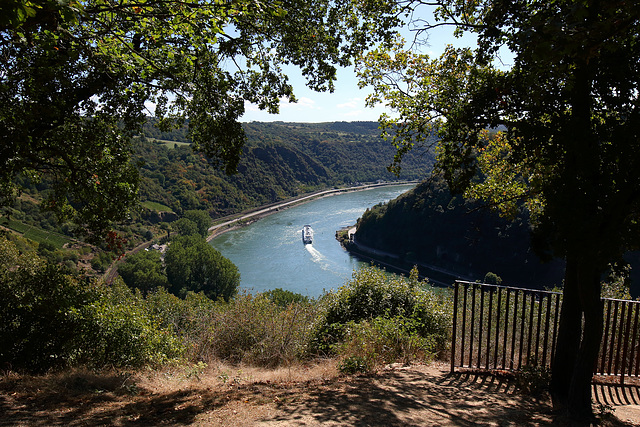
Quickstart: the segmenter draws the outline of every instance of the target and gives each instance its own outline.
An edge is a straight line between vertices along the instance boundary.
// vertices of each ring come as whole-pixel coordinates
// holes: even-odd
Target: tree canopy
[[[491,2],[481,1],[406,2],[407,10],[415,11],[425,3],[435,7],[434,20],[417,22],[422,31],[449,24],[459,33],[467,31],[477,34],[478,48],[449,48],[437,59],[405,49],[400,41],[393,50],[379,49],[365,57],[361,71],[362,85],[373,85],[372,103],[383,99],[398,112],[397,118],[382,118],[398,149],[397,163],[403,154],[435,132],[439,137],[436,170],[445,174],[451,188],[499,208],[506,215],[512,215],[524,206],[531,216],[539,252],[567,259],[558,350],[553,367],[553,403],[576,419],[591,415],[590,380],[602,333],[602,308],[599,300],[600,279],[608,264],[619,260],[625,251],[639,247],[638,210],[640,203],[639,113],[640,6],[634,2],[618,1]],[[512,67],[500,67],[500,53],[506,48],[514,55]],[[496,136],[487,131],[491,128],[501,130]]]
[[[165,129],[188,120],[189,136],[195,147],[228,172],[235,171],[245,138],[239,122],[247,101],[275,113],[282,97],[294,102],[293,89],[281,67],[289,63],[300,68],[310,87],[318,91],[332,90],[337,66],[345,66],[371,43],[385,39],[396,20],[391,10],[382,10],[374,5],[323,0],[281,2],[197,0],[182,1],[92,0],[14,0],[0,5],[0,174],[0,203],[5,206],[14,199],[23,180],[45,180],[53,185],[46,206],[65,218],[71,218],[85,229],[99,235],[113,220],[123,220],[136,200],[138,176],[135,166],[130,163],[131,137],[139,133],[148,113],[153,113]]]
[[[162,264],[160,252],[155,250],[143,250],[136,253],[128,255],[125,260],[118,267],[118,272],[127,286],[139,289],[145,294],[160,287],[167,288],[168,284],[167,278]]]
[[[223,256],[200,236],[195,235],[181,236],[171,242],[165,256],[166,273],[170,287],[169,291],[175,295],[184,297],[189,291],[196,292],[202,292],[208,297],[214,300],[222,298],[227,301],[236,294],[240,281],[240,274],[236,266],[229,260]]]

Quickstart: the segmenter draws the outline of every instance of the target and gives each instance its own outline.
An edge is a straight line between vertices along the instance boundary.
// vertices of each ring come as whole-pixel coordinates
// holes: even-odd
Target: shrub
[[[438,340],[431,334],[423,337],[418,331],[418,323],[415,319],[399,316],[388,318],[380,316],[372,319],[359,322],[350,322],[346,325],[344,340],[337,344],[335,348],[343,361],[339,366],[339,371],[344,372],[343,365],[346,361],[350,361],[345,365],[350,371],[355,360],[360,361],[357,371],[362,372],[368,372],[381,365],[395,362],[408,363],[418,360],[428,360],[436,354],[439,348]]]
[[[43,261],[34,252],[19,254],[15,245],[5,239],[0,239],[0,334],[2,341],[0,348],[0,363],[15,369],[39,372],[55,367],[82,364],[98,367],[107,365],[120,367],[138,366],[150,363],[161,362],[180,355],[183,348],[177,339],[160,326],[147,310],[140,294],[134,294],[119,280],[111,287]]]
[[[0,278],[0,334],[2,341],[0,348],[0,363],[18,369],[33,371],[43,371],[58,365],[65,364],[72,356],[78,332],[82,325],[83,319],[78,310],[84,305],[93,303],[97,297],[90,284],[81,281],[78,277],[64,274],[61,267],[49,264],[39,264],[32,253],[29,259],[21,259],[28,264],[18,265]]]
[[[212,335],[211,339],[212,353],[217,357],[234,362],[242,362],[261,366],[272,367],[290,363],[304,353],[317,314],[313,305],[292,303],[285,307],[280,306],[261,295],[254,297],[244,293],[228,303],[219,302],[210,326]]]
[[[286,307],[293,303],[310,303],[309,298],[301,294],[279,288],[275,288],[275,289],[267,291],[263,293],[264,297],[265,297],[272,302],[281,307]]]
[[[446,347],[450,333],[451,317],[451,308],[447,297],[428,288],[428,283],[419,281],[415,268],[408,279],[388,276],[385,272],[374,267],[368,267],[355,272],[352,280],[335,292],[331,292],[322,297],[323,315],[317,325],[310,347],[311,351],[318,353],[343,354],[348,357],[356,354],[364,357],[370,369],[381,361],[388,362],[400,358],[404,360],[426,357],[441,353]]]
[[[134,294],[121,280],[117,280],[109,287],[100,287],[101,297],[92,304],[83,306],[81,311],[83,319],[81,332],[78,337],[81,341],[76,344],[75,362],[97,367],[109,366],[120,367],[137,367],[149,364],[160,364],[179,357],[184,349],[178,337],[166,328],[162,327],[159,321],[149,311],[141,294]]]
[[[212,331],[210,325],[216,303],[201,293],[188,292],[183,300],[160,287],[147,295],[146,300],[147,309],[162,329],[166,329],[180,339],[185,349],[185,356],[191,360],[208,360],[212,358],[210,342]]]

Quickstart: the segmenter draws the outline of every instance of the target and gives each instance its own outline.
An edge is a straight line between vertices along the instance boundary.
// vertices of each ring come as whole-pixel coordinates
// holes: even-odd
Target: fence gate
[[[561,293],[457,281],[454,290],[454,315],[451,355],[451,372],[457,367],[494,370],[519,370],[525,367],[549,367],[555,350],[561,304]],[[640,302],[609,299],[604,299],[604,326],[600,355],[593,372],[598,375],[619,376],[621,385],[627,376],[640,376],[640,333],[639,328]]]

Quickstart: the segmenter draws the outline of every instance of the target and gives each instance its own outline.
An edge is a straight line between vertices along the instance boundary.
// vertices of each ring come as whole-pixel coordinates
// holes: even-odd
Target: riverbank
[[[209,233],[206,241],[210,241],[221,234],[249,225],[260,219],[285,209],[325,197],[333,195],[382,187],[416,184],[419,181],[399,181],[397,182],[385,182],[349,187],[326,190],[304,195],[272,204],[263,206],[234,215],[218,219],[216,224],[209,228]]]
[[[420,279],[428,279],[433,285],[441,287],[448,287],[457,280],[473,281],[476,279],[461,275],[455,272],[438,267],[406,259],[402,254],[394,253],[370,247],[357,242],[356,237],[357,228],[353,226],[336,231],[336,238],[344,249],[351,255],[364,261],[371,262],[384,268],[391,272],[408,275],[413,267],[417,267],[419,272]]]

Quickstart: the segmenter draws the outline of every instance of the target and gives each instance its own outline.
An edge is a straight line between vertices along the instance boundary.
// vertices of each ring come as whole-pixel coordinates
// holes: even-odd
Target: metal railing
[[[604,299],[604,326],[599,359],[594,373],[598,375],[611,376],[620,376],[620,384],[624,384],[625,377],[633,376],[640,377],[640,344],[639,329],[640,301],[635,301],[611,299]]]
[[[493,370],[520,370],[526,367],[549,367],[555,351],[562,295],[557,292],[535,290],[457,281],[454,286],[453,333],[451,351],[451,371],[458,367]],[[640,301],[604,299],[604,324],[600,355],[593,374],[604,376],[619,376],[621,385],[628,376],[640,377]]]
[[[451,356],[451,371],[456,367],[468,367],[482,369],[518,370],[526,366],[547,366],[553,358],[561,297],[560,293],[456,281],[454,293],[454,317]]]

